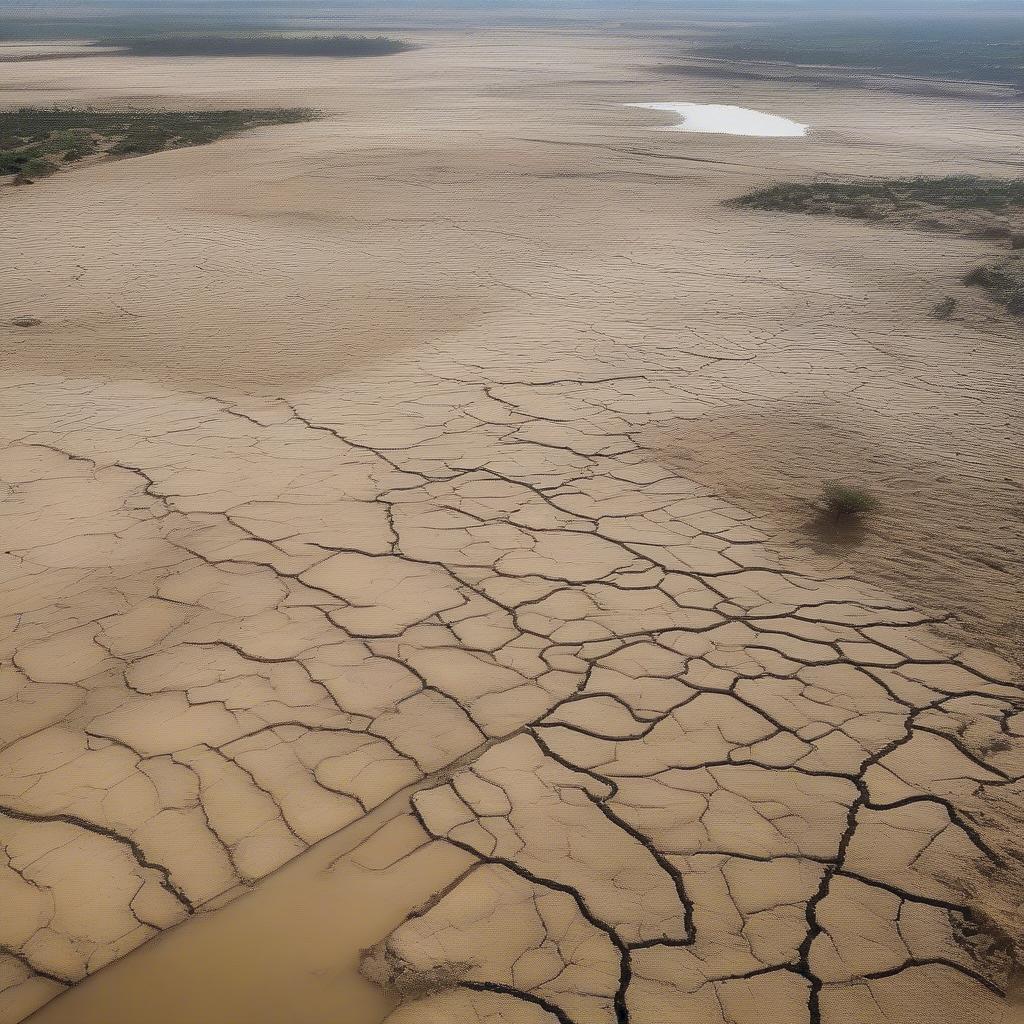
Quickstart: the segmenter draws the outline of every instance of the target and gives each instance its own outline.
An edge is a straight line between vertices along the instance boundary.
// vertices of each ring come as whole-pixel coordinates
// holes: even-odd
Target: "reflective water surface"
[[[659,128],[655,130],[768,137],[797,137],[806,135],[810,127],[781,116],[732,105],[702,104],[683,102],[658,102],[625,104],[633,107],[670,112],[679,116],[679,123]]]

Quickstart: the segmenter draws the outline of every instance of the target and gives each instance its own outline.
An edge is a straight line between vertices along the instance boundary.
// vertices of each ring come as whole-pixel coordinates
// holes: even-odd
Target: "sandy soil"
[[[422,50],[368,62],[71,58],[4,65],[0,100],[320,107],[323,121],[259,130],[215,145],[80,170],[0,195],[6,230],[0,310],[4,649],[0,765],[0,1022],[16,1022],[66,989],[33,1019],[48,1024],[246,1020],[247,1024],[499,1022],[503,1024],[1003,1022],[1019,861],[1013,850],[1024,749],[1013,635],[1022,563],[1020,329],[956,281],[987,243],[864,225],[730,210],[719,201],[774,178],[822,173],[1012,173],[1021,155],[1017,104],[659,73],[668,44],[593,31],[488,31],[416,34]],[[753,139],[646,131],[660,116],[619,104],[664,100],[735,103],[811,124],[808,139]],[[873,485],[887,510],[863,537],[828,538],[806,523],[822,478],[840,475]],[[945,293],[963,298],[964,318],[945,324],[926,315]],[[390,994],[355,979],[360,948],[373,947],[362,968]]]

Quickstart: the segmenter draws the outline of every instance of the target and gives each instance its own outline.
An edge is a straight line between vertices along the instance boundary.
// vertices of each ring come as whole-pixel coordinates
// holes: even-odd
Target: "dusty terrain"
[[[1024,747],[1015,639],[1022,562],[1020,328],[957,283],[962,267],[989,255],[984,242],[727,209],[720,202],[769,180],[820,174],[1012,173],[1020,162],[1019,107],[1001,94],[940,98],[658,73],[662,41],[602,31],[408,32],[421,50],[368,62],[92,57],[4,64],[0,101],[320,107],[323,121],[262,129],[209,146],[73,171],[3,195],[2,383],[3,649],[0,772],[0,1020],[41,1024],[379,1023],[604,1024],[1004,1023],[1020,865],[1015,848]],[[659,116],[618,104],[660,100],[738,103],[812,124],[808,138],[762,140],[646,131]],[[839,475],[876,489],[886,511],[861,537],[833,539],[805,526],[822,479]],[[962,319],[939,323],[927,311],[945,294],[963,296]]]

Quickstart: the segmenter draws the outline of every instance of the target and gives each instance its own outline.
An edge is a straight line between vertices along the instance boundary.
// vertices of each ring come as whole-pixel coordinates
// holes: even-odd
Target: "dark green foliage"
[[[867,491],[857,486],[844,484],[838,481],[826,481],[823,486],[823,500],[828,511],[838,517],[843,516],[862,516],[867,515],[877,510],[879,506],[877,499]]]
[[[311,35],[301,36],[258,34],[234,34],[202,35],[181,34],[177,35],[159,35],[146,38],[114,38],[100,41],[99,46],[123,46],[130,54],[138,56],[281,56],[338,57],[346,58],[378,56],[402,52],[411,48],[410,44],[382,36]]]
[[[173,111],[51,109],[24,108],[13,111],[0,111],[0,175],[17,175],[20,180],[30,180],[55,171],[61,162],[72,163],[99,152],[115,156],[142,155],[172,148],[200,145],[239,131],[262,125],[292,123],[316,116],[312,111],[297,108],[255,110]]]
[[[9,175],[17,173],[22,168],[29,158],[18,153],[0,151],[0,175]]]
[[[97,144],[91,131],[81,128],[74,128],[64,131],[54,132],[48,140],[41,144],[39,148],[49,152],[65,162],[74,162],[92,154],[97,151]]]
[[[951,320],[957,308],[958,302],[953,296],[947,296],[934,306],[932,310],[932,316],[937,319],[942,320]]]
[[[953,210],[984,210],[997,213],[1024,209],[1024,178],[993,179],[963,175],[933,178],[921,177],[840,182],[783,183],[752,192],[733,201],[735,206],[791,212],[823,213],[860,219],[877,219],[909,207],[920,206]]]
[[[163,33],[181,34],[186,31],[206,33],[282,28],[282,16],[269,14],[258,20],[254,17],[255,11],[239,4],[235,11],[226,13],[208,12],[197,4],[168,14],[166,5],[152,4],[157,13],[146,13],[141,9],[110,5],[105,12],[96,6],[90,14],[82,4],[62,9],[54,5],[22,6],[17,16],[0,16],[0,40],[75,40],[150,36]]]
[[[27,182],[50,175],[56,171],[58,165],[41,156],[28,159],[17,168],[17,175],[20,181]]]
[[[732,29],[698,50],[698,54],[734,60],[767,61],[852,68],[900,75],[1024,85],[1024,22],[1020,18],[978,17],[918,17],[894,15],[889,17],[863,16],[853,19],[842,17],[810,17],[804,20],[782,19]]]
[[[147,128],[128,132],[122,140],[114,144],[108,151],[111,155],[143,155],[158,152],[166,147],[168,140],[167,136],[161,131]]]

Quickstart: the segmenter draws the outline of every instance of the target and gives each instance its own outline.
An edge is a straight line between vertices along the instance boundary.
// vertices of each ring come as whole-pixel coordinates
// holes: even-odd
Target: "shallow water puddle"
[[[412,911],[468,868],[474,858],[448,844],[430,840],[408,812],[387,819],[409,801],[407,789],[346,829],[322,841],[225,906],[199,914],[161,934],[46,1005],[32,1017],[33,1024],[345,1024],[380,1024],[397,1003],[359,973],[361,951],[389,934]]]
[[[631,103],[624,106],[671,112],[679,116],[680,120],[677,124],[657,128],[652,130],[693,132],[765,137],[799,137],[807,134],[810,127],[778,115],[730,105],[664,102],[666,103]]]

